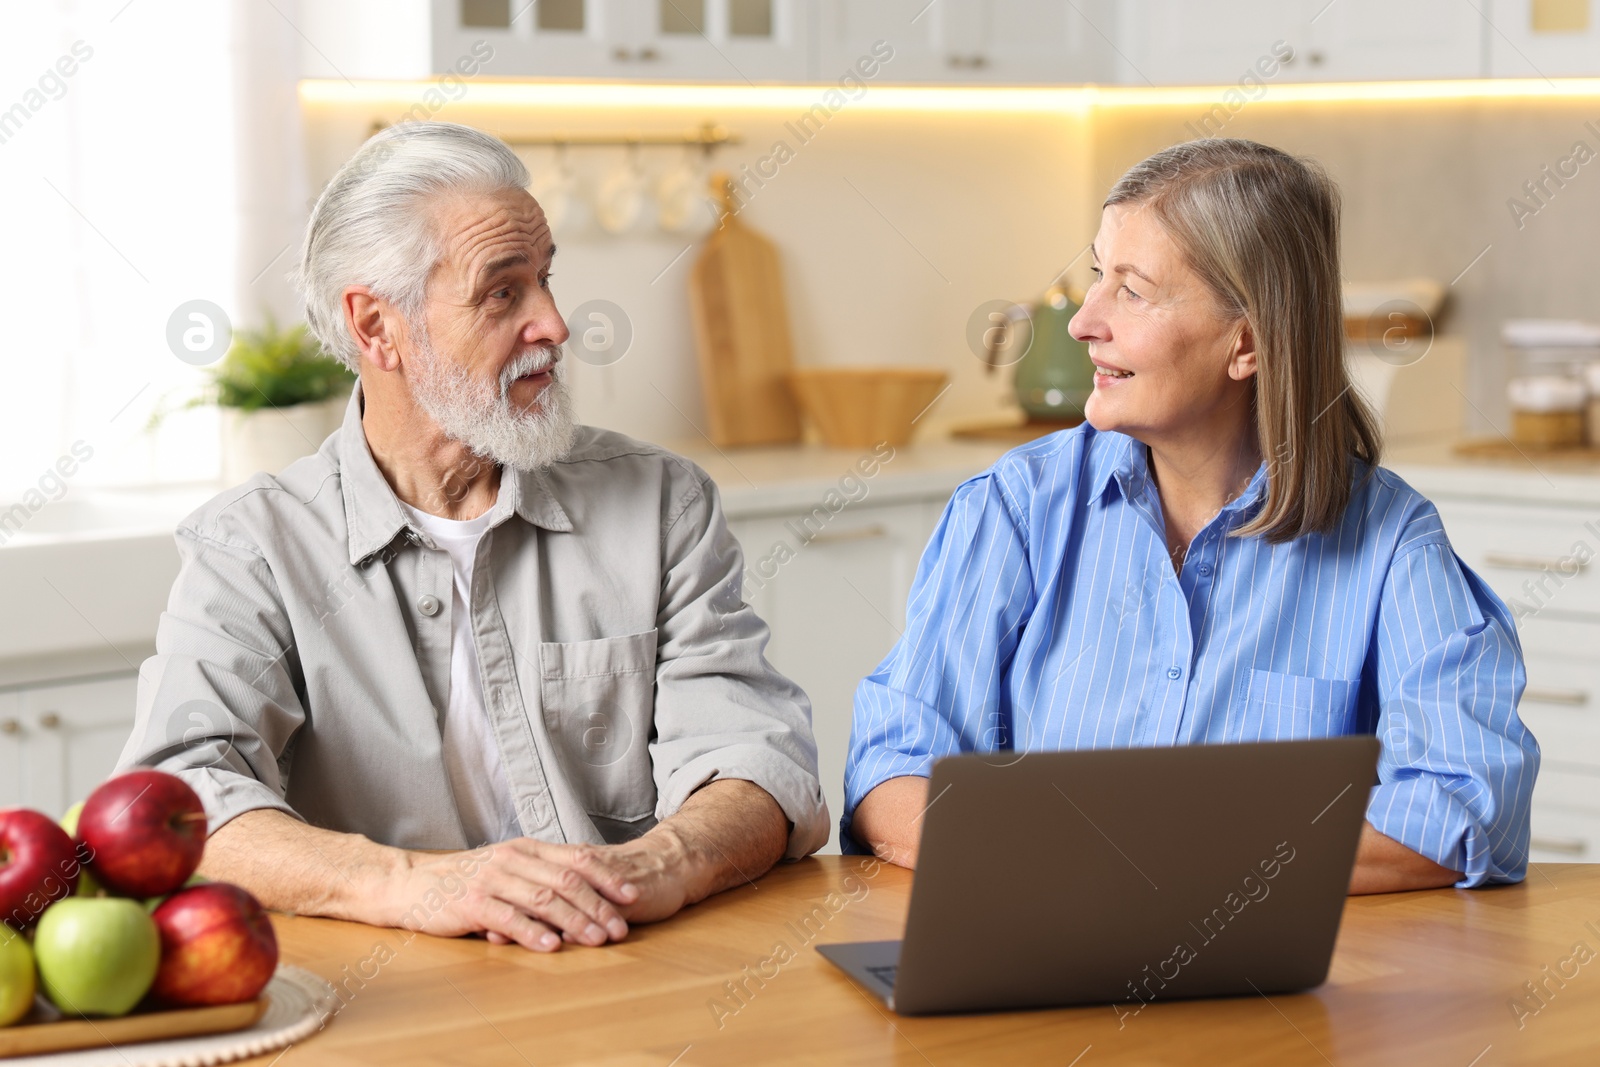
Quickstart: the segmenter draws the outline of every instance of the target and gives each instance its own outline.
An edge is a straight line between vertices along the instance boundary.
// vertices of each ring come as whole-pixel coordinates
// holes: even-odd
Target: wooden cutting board
[[[139,1042],[235,1031],[254,1025],[266,1011],[270,1000],[264,996],[245,1003],[206,1007],[137,1012],[117,1018],[101,1019],[62,1019],[48,1022],[46,1013],[40,1009],[16,1025],[0,1029],[0,1058],[51,1053],[77,1049],[133,1044]]]
[[[770,241],[744,224],[736,213],[731,180],[726,173],[712,175],[712,190],[721,202],[722,224],[709,237],[691,273],[689,289],[710,438],[719,446],[783,443],[801,440],[799,408],[786,380],[794,361],[778,253]]]

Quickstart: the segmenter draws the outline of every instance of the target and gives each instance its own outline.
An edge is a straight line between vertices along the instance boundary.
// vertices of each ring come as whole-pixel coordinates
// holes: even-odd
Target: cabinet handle
[[[639,49],[637,53],[637,58],[642,61],[653,61],[659,58],[659,53],[652,47],[647,46]]]
[[[60,715],[57,712],[51,711],[42,714],[39,719],[39,724],[41,728],[52,730],[59,728],[62,722]]]
[[[15,735],[21,733],[22,729],[22,725],[17,719],[11,718],[0,720],[0,734],[11,735]]]
[[[1572,706],[1581,706],[1588,703],[1589,695],[1585,689],[1562,689],[1535,687],[1525,687],[1523,699],[1531,702]]]
[[[1314,66],[1318,66],[1322,64],[1325,57],[1323,53],[1318,51],[1313,51],[1308,54],[1308,62]]]
[[[822,531],[812,536],[805,544],[835,544],[875,539],[887,537],[889,532],[883,524],[875,524],[850,530],[838,531]]]
[[[981,54],[962,55],[958,54],[952,54],[947,57],[947,65],[956,69],[982,69],[988,65],[987,57]]]
[[[1588,849],[1588,843],[1585,839],[1577,838],[1544,838],[1535,836],[1530,840],[1530,849],[1558,853],[1566,855],[1584,855]]]
[[[1485,553],[1484,560],[1488,566],[1506,569],[1541,571],[1560,568],[1564,565],[1576,564],[1578,571],[1583,571],[1587,566],[1587,562],[1570,557],[1557,558],[1533,556],[1495,551]]]

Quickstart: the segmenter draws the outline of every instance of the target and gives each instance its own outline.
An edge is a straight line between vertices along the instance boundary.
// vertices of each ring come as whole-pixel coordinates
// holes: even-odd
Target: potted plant
[[[341,423],[355,376],[322,348],[303,323],[282,329],[270,315],[260,329],[236,331],[226,355],[211,369],[209,382],[184,407],[214,404],[220,409],[222,479],[229,485],[240,483],[259,470],[275,474],[297,459],[314,452]]]

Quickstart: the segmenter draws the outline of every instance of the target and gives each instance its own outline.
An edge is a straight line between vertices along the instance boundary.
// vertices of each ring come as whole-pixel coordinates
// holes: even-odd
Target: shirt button
[[[1168,678],[1176,680],[1182,676],[1182,670],[1178,667],[1171,667],[1167,672]]]
[[[436,615],[440,609],[440,601],[430,593],[422,596],[417,603],[417,608],[423,614],[430,617]]]
[[[1210,576],[1212,572],[1212,567],[1208,564],[1202,564],[1198,567],[1198,571],[1201,576]]]

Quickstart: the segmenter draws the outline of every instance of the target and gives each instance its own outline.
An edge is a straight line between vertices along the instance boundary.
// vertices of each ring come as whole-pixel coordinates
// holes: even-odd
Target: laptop
[[[938,760],[933,767],[904,940],[817,945],[817,951],[898,1013],[917,1014],[1111,1003],[1123,1019],[1152,1002],[1196,997],[1300,991],[1323,983],[1328,971],[1379,754],[1379,740],[1365,735],[1311,740],[1056,752],[963,754]]]

